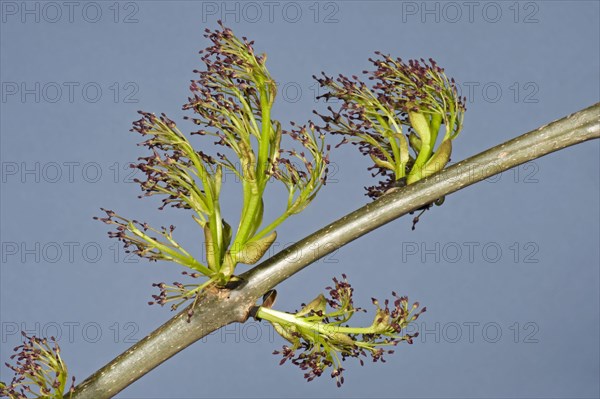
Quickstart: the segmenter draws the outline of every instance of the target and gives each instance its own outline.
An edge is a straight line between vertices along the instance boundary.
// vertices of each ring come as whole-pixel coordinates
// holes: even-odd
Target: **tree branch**
[[[191,305],[78,385],[71,397],[75,399],[100,399],[112,397],[160,364],[203,337],[227,324],[246,321],[257,300],[266,292],[320,258],[387,223],[453,192],[524,163],[575,144],[600,137],[600,102],[592,106],[485,151],[456,164],[430,177],[392,192],[330,224],[270,258],[240,276],[239,281],[224,289],[207,289],[199,299],[189,323],[186,318]]]

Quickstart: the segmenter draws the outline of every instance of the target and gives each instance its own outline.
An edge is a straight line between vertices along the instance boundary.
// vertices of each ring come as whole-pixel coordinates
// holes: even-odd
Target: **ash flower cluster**
[[[206,31],[206,37],[214,44],[202,51],[202,60],[206,67],[204,71],[194,70],[200,77],[191,82],[190,89],[193,94],[183,108],[194,111],[198,117],[189,119],[203,128],[191,134],[214,136],[218,139],[215,143],[228,149],[241,161],[241,170],[223,153],[217,154],[219,164],[237,174],[245,186],[250,187],[254,182],[259,191],[263,191],[269,176],[279,180],[288,188],[291,198],[286,211],[286,217],[303,209],[326,182],[327,166],[329,161],[323,135],[316,135],[314,124],[297,127],[292,121],[292,131],[283,130],[279,121],[270,119],[271,111],[277,92],[276,84],[266,68],[266,54],[257,56],[253,48],[254,42],[244,37],[238,39],[231,30],[221,25],[223,31]],[[281,141],[285,135],[303,146],[311,156],[310,161],[303,152],[281,149]]]
[[[407,63],[376,51],[379,58],[369,60],[377,68],[372,71],[363,71],[374,83],[371,88],[356,76],[348,77],[340,74],[336,79],[323,73],[321,77],[313,76],[327,92],[321,96],[327,100],[333,98],[341,100],[342,104],[338,110],[328,107],[329,115],[318,114],[326,124],[318,129],[344,136],[342,143],[350,142],[358,146],[361,153],[370,157],[375,164],[369,170],[375,170],[373,176],[381,175],[382,179],[377,185],[366,188],[368,196],[374,199],[382,195],[400,181],[411,184],[442,169],[450,159],[452,141],[461,131],[466,99],[458,95],[454,79],[448,79],[443,70],[435,61],[411,60]],[[438,133],[443,123],[445,131],[437,148]]]
[[[67,368],[60,356],[60,349],[53,336],[49,340],[45,338],[30,337],[21,332],[26,341],[21,345],[14,348],[15,354],[11,355],[10,359],[15,360],[15,365],[6,364],[15,374],[9,386],[0,381],[0,396],[12,399],[40,398],[53,399],[62,399],[63,395],[70,396],[74,389],[75,376],[71,380],[71,384],[66,394],[68,379]]]
[[[194,117],[185,117],[201,128],[190,134],[217,138],[214,144],[224,149],[214,154],[196,148],[165,113],[159,116],[139,110],[142,118],[134,122],[131,130],[143,136],[142,144],[152,155],[138,158],[138,163],[130,166],[141,171],[145,178],[136,180],[144,193],[139,197],[162,196],[161,210],[168,206],[193,211],[193,218],[203,231],[206,259],[199,260],[179,245],[173,236],[174,227],[154,229],[147,224],[128,219],[106,210],[107,217],[95,218],[117,227],[109,236],[121,240],[128,251],[153,261],[171,261],[192,269],[196,277],[203,276],[209,279],[198,285],[176,283],[172,287],[159,282],[160,294],[154,296],[155,302],[162,305],[175,300],[174,308],[199,294],[201,290],[211,284],[223,286],[231,279],[238,264],[252,264],[258,262],[276,238],[276,228],[289,217],[302,211],[313,199],[326,182],[329,160],[324,138],[313,124],[297,126],[292,122],[290,131],[282,130],[281,123],[270,116],[278,88],[266,67],[266,55],[257,55],[250,40],[238,38],[220,22],[221,30],[206,30],[205,36],[212,44],[200,53],[205,69],[193,71],[199,76],[190,83],[191,95],[182,109],[194,112]],[[224,169],[230,170],[240,178],[243,197],[239,225],[234,229],[221,213],[221,193]],[[282,182],[288,193],[288,201],[280,215],[268,223],[263,223],[264,195],[267,184],[274,180]],[[301,150],[286,150],[281,147],[284,138],[301,146]]]
[[[162,260],[175,262],[210,276],[213,272],[200,263],[172,238],[176,226],[162,227],[159,231],[146,223],[135,220],[129,220],[116,214],[114,211],[101,208],[108,215],[104,218],[94,217],[94,219],[99,220],[107,224],[116,226],[116,231],[112,231],[108,233],[109,237],[116,238],[123,243],[126,253],[132,253],[152,261]],[[151,235],[158,234],[161,238]]]
[[[388,349],[404,341],[411,345],[416,334],[403,334],[403,330],[424,312],[426,308],[419,309],[419,302],[409,306],[407,297],[400,297],[393,291],[393,301],[385,300],[382,307],[379,301],[373,298],[373,304],[377,307],[372,325],[365,327],[353,327],[346,325],[354,314],[365,310],[354,306],[352,298],[353,289],[346,279],[344,274],[341,280],[333,278],[334,286],[325,288],[329,291],[329,299],[322,294],[294,314],[281,312],[264,305],[257,310],[256,317],[270,322],[281,336],[289,341],[291,345],[284,345],[282,350],[275,350],[274,354],[282,356],[280,365],[289,361],[304,371],[304,377],[309,381],[322,375],[327,368],[331,368],[331,377],[336,379],[338,387],[344,382],[342,362],[348,358],[359,358],[360,365],[364,365],[363,357],[370,357],[373,362],[385,362],[384,355],[394,353],[393,349]]]
[[[139,144],[146,147],[152,152],[151,156],[138,158],[141,162],[130,166],[139,170],[145,175],[146,180],[134,179],[139,184],[145,196],[161,194],[167,196],[162,200],[163,204],[159,209],[163,209],[168,205],[176,208],[195,209],[198,218],[205,223],[212,212],[212,200],[217,199],[221,186],[220,171],[214,159],[201,151],[197,151],[187,139],[177,128],[174,122],[163,114],[159,117],[147,112],[137,111],[142,115],[141,119],[134,122],[131,130],[140,133],[146,140]]]

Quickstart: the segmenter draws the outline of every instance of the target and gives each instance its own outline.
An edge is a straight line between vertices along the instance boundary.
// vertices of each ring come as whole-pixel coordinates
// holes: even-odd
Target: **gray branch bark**
[[[103,367],[77,386],[71,398],[76,399],[100,399],[112,397],[169,358],[208,334],[230,323],[247,321],[257,300],[266,292],[320,258],[387,223],[438,199],[494,175],[529,161],[570,146],[600,137],[600,102],[590,107],[539,128],[460,162],[428,178],[385,195],[381,198],[358,209],[312,234],[241,275],[239,281],[224,289],[207,289],[198,301],[191,320],[187,322],[188,307]]]

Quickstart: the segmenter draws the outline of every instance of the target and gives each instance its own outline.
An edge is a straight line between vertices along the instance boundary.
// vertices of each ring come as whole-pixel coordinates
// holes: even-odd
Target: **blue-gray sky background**
[[[1,363],[21,340],[18,331],[59,336],[64,358],[79,382],[172,316],[168,308],[148,307],[153,282],[180,280],[180,266],[127,259],[120,246],[106,236],[107,226],[92,220],[102,206],[155,225],[176,224],[176,237],[201,251],[202,237],[189,215],[179,210],[158,211],[159,199],[139,199],[127,165],[146,152],[135,144],[141,139],[128,131],[138,109],[170,115],[185,132],[194,128],[181,120],[193,69],[202,68],[197,51],[209,45],[202,33],[220,18],[237,33],[256,41],[255,50],[268,53],[268,66],[281,88],[273,118],[302,123],[311,118],[312,108],[325,109],[310,76],[319,72],[357,74],[370,66],[367,60],[376,49],[405,59],[432,57],[458,81],[469,100],[464,129],[454,145],[454,162],[599,101],[600,4],[595,1],[477,2],[413,2],[401,1],[245,2],[156,1],[108,2],[3,2],[0,31],[2,96],[0,117],[2,170],[1,199]],[[285,343],[267,325],[255,322],[225,328],[179,354],[119,394],[119,398],[340,397],[512,397],[597,398],[599,394],[599,144],[597,140],[555,153],[448,196],[444,205],[427,213],[413,233],[409,217],[400,219],[339,250],[279,286],[278,309],[291,311],[318,294],[334,277],[346,272],[356,291],[356,303],[369,309],[371,296],[382,298],[394,290],[429,308],[417,324],[422,333],[412,346],[401,345],[385,364],[346,362],[346,382],[340,390],[328,376],[306,384],[299,369],[290,365],[281,366],[271,352]],[[366,162],[353,147],[343,147],[332,153],[333,171],[329,184],[303,214],[288,220],[279,230],[279,249],[368,202],[362,186],[372,184]],[[236,222],[239,192],[231,175],[227,181],[226,219]],[[275,215],[281,192],[273,189],[268,214]],[[8,380],[12,375],[2,366],[0,379]]]

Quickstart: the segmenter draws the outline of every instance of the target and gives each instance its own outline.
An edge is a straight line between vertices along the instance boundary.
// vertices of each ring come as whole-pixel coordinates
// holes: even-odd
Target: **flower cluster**
[[[23,336],[26,340],[23,344],[14,348],[15,353],[9,358],[16,359],[15,365],[6,364],[15,374],[10,385],[0,382],[0,396],[15,399],[38,398],[47,398],[62,399],[68,382],[67,368],[60,356],[60,349],[53,336],[49,341],[45,338],[29,337],[22,331]],[[73,392],[75,377],[72,378],[67,397]]]
[[[140,222],[136,220],[129,220],[120,216],[113,211],[100,208],[108,215],[104,218],[94,217],[94,219],[99,220],[107,224],[116,226],[116,230],[108,233],[109,237],[116,238],[124,244],[126,253],[133,253],[141,257],[154,261],[163,260],[175,262],[210,276],[213,272],[201,264],[171,237],[176,226],[171,225],[167,228],[163,227],[159,230],[153,228],[146,223]],[[150,234],[154,233],[158,234],[163,238],[158,238]]]
[[[381,175],[382,179],[377,185],[366,188],[368,197],[378,198],[402,179],[411,184],[444,168],[449,161],[452,148],[452,141],[461,131],[466,99],[459,96],[454,80],[446,77],[444,70],[433,61],[411,60],[407,63],[376,52],[380,58],[370,60],[377,69],[373,71],[363,71],[374,84],[370,88],[356,76],[348,77],[340,75],[335,79],[322,72],[322,77],[313,76],[327,92],[321,96],[327,100],[332,98],[341,100],[342,104],[338,110],[328,107],[329,115],[318,114],[326,124],[318,128],[344,137],[341,143],[350,142],[358,146],[361,153],[370,157],[375,164],[369,169],[374,170],[373,176]],[[446,128],[437,149],[438,134],[442,123]]]
[[[144,140],[141,144],[151,152],[150,156],[137,158],[139,162],[130,166],[141,171],[144,178],[135,180],[144,192],[140,197],[159,195],[163,197],[160,209],[171,207],[192,210],[194,219],[203,230],[206,259],[198,260],[176,242],[172,235],[174,227],[155,229],[147,224],[124,218],[111,211],[106,211],[107,217],[95,218],[118,227],[108,235],[122,241],[127,250],[150,260],[172,261],[192,269],[196,276],[205,276],[209,280],[199,285],[176,284],[170,287],[160,282],[161,293],[154,298],[158,304],[179,300],[172,308],[197,295],[205,287],[211,284],[223,286],[233,277],[236,265],[257,263],[276,238],[276,228],[289,217],[302,211],[314,198],[326,181],[329,148],[324,144],[324,135],[320,134],[312,123],[299,127],[293,124],[290,131],[283,130],[280,122],[270,118],[278,87],[266,68],[266,55],[256,55],[251,41],[238,38],[220,22],[221,30],[206,30],[205,36],[213,44],[199,53],[206,69],[194,72],[200,76],[189,85],[192,94],[183,108],[196,114],[190,120],[200,128],[194,135],[215,137],[217,145],[225,149],[212,155],[194,147],[190,141],[166,115],[157,116],[143,111],[131,130],[142,135]],[[220,197],[224,170],[230,170],[240,178],[243,196],[239,225],[235,231],[227,222],[221,213]],[[264,194],[267,184],[274,180],[282,181],[288,192],[288,201],[283,212],[272,221],[263,224]],[[283,136],[302,146],[301,151],[281,149]]]
[[[270,177],[280,180],[287,188],[290,196],[287,208],[281,220],[304,209],[326,181],[328,158],[323,135],[315,135],[315,128],[313,124],[296,128],[292,121],[292,131],[283,130],[279,121],[271,120],[271,108],[275,100],[277,89],[276,84],[266,68],[266,55],[256,56],[253,47],[254,42],[237,38],[230,29],[221,25],[223,31],[206,31],[206,37],[214,44],[201,52],[206,71],[194,71],[200,78],[192,81],[190,87],[193,94],[183,108],[191,110],[199,117],[189,119],[202,128],[193,134],[213,136],[217,138],[216,144],[226,147],[241,161],[239,166],[231,161],[226,154],[217,153],[218,163],[223,167],[229,169],[239,177],[246,191],[255,190],[261,193]],[[299,143],[311,156],[310,161],[305,155],[305,151],[285,150],[280,147],[284,134]],[[276,226],[272,225],[258,236],[264,236]],[[256,233],[256,229],[250,229],[245,235]],[[243,212],[242,217],[247,217],[247,212]]]
[[[220,190],[221,182],[219,178],[221,173],[214,159],[201,151],[196,151],[188,140],[177,128],[175,123],[164,114],[159,117],[147,112],[138,111],[143,117],[134,122],[131,130],[140,133],[146,140],[139,144],[147,147],[152,152],[151,156],[138,158],[140,163],[130,165],[139,170],[145,175],[146,180],[134,179],[140,186],[145,196],[164,195],[162,210],[167,204],[177,208],[194,209],[202,223],[206,223],[209,216],[213,213],[212,202]]]
[[[354,306],[352,298],[353,291],[344,274],[342,280],[334,279],[334,286],[325,288],[329,291],[329,299],[322,294],[294,314],[281,312],[264,305],[258,308],[255,317],[269,321],[280,335],[290,342],[291,346],[287,345],[274,353],[282,356],[281,365],[288,361],[305,371],[304,377],[309,381],[322,375],[327,368],[332,367],[331,377],[335,378],[338,386],[344,382],[342,362],[348,358],[371,357],[373,362],[384,361],[383,355],[393,353],[392,347],[403,341],[412,344],[412,340],[418,333],[411,335],[403,332],[409,324],[417,319],[421,313],[425,312],[426,308],[419,309],[419,303],[409,306],[407,297],[400,297],[393,292],[393,303],[385,299],[383,308],[377,300],[373,299],[376,310],[372,324],[367,327],[351,327],[346,324],[356,312],[365,311]],[[361,366],[365,361],[359,359]]]
[[[268,177],[269,166],[275,163],[280,143],[273,139],[280,130],[279,122],[271,120],[270,112],[276,96],[277,88],[266,67],[266,55],[256,56],[253,47],[253,42],[249,42],[246,38],[238,39],[231,30],[222,26],[223,30],[212,31],[207,28],[205,36],[214,44],[199,53],[204,54],[201,58],[206,67],[205,71],[194,70],[200,78],[192,81],[190,87],[193,96],[188,98],[188,103],[182,108],[191,110],[199,116],[195,118],[187,118],[203,128],[193,134],[216,136],[219,140],[215,142],[232,150],[241,161],[241,172],[224,154],[220,154],[221,160],[243,179],[249,181],[264,182]],[[257,155],[253,147],[252,136],[259,142],[259,155],[261,162],[255,165]]]
[[[291,122],[293,129],[282,133],[299,143],[307,150],[310,156],[304,151],[288,150],[281,150],[277,158],[277,165],[274,164],[269,172],[274,178],[282,182],[288,191],[288,200],[285,213],[281,216],[286,217],[301,212],[314,198],[322,186],[326,184],[329,161],[329,146],[324,146],[324,138],[322,134],[317,135],[315,125],[310,121],[308,125],[298,126]],[[280,154],[287,154],[287,158]]]

